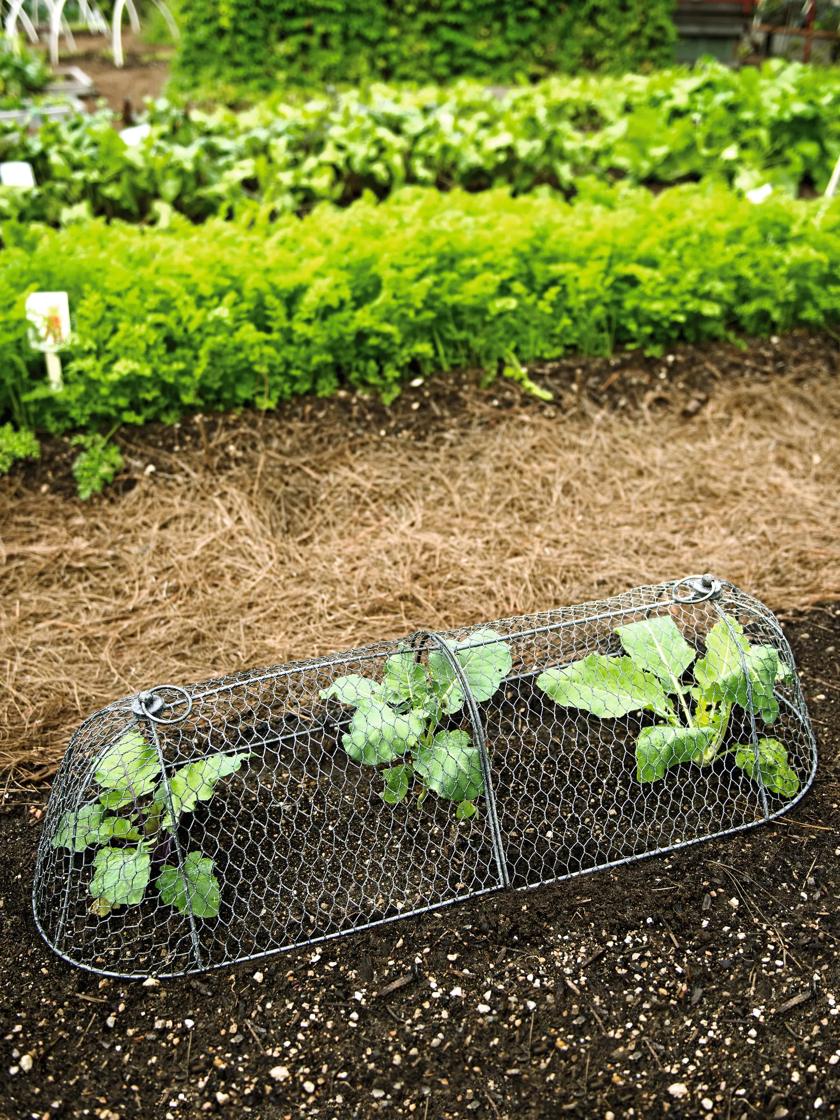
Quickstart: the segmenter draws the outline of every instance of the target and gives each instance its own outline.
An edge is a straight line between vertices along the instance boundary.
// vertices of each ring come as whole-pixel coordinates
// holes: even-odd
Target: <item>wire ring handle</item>
[[[709,573],[685,577],[674,584],[673,591],[673,598],[676,603],[687,604],[694,604],[717,598],[721,594],[722,588],[721,582]]]
[[[139,693],[132,702],[131,707],[134,714],[145,717],[158,724],[173,724],[178,723],[190,716],[193,706],[192,696],[181,686],[167,684],[157,686]],[[158,713],[167,708],[171,708],[181,704],[185,704],[185,710],[171,718],[162,717]],[[183,697],[169,702],[162,697],[160,692],[174,692]]]

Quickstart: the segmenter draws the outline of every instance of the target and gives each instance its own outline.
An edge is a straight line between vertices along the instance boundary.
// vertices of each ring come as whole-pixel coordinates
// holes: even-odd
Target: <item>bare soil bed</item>
[[[239,1115],[264,1120],[367,1117],[504,1118],[709,1116],[729,1120],[837,1115],[840,1104],[840,939],[837,829],[840,807],[840,603],[813,609],[786,623],[820,743],[821,765],[814,788],[791,816],[740,836],[532,892],[489,895],[442,911],[249,965],[149,987],[99,978],[62,964],[39,940],[29,912],[30,879],[44,796],[7,791],[0,824],[3,937],[0,946],[0,1014],[4,1027],[0,1083],[0,1115],[5,1119],[93,1116],[101,1120]]]

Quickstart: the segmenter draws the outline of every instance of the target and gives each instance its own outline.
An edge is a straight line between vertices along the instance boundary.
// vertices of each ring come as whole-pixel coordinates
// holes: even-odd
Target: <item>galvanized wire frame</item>
[[[165,685],[112,704],[85,721],[73,736],[53,787],[39,848],[33,891],[34,920],[47,942],[63,959],[97,973],[128,978],[176,976],[258,958],[386,923],[504,888],[525,890],[753,827],[788,811],[808,790],[816,770],[816,745],[788,643],[775,616],[753,597],[708,577],[637,588],[614,598],[439,634],[433,633],[185,687]],[[681,761],[655,781],[640,781],[635,743],[655,719],[649,710],[604,718],[573,704],[556,703],[538,683],[546,671],[570,667],[589,655],[622,655],[618,626],[669,617],[699,660],[715,624],[771,651],[779,670],[773,691],[778,717],[767,727],[742,651],[746,699],[732,709],[720,755],[709,764]],[[390,700],[393,716],[383,716],[382,686],[396,667],[413,680],[446,680],[435,695]],[[771,734],[794,776],[783,791],[767,788],[759,754]],[[374,690],[380,699],[352,704],[350,690]],[[691,668],[674,703],[690,704]],[[127,884],[113,879],[122,868],[135,877]],[[132,768],[131,780],[119,778],[119,764]]]

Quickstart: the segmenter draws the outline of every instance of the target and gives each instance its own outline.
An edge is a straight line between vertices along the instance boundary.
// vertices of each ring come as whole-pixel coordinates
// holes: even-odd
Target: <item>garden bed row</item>
[[[157,420],[169,422],[194,409],[267,408],[298,394],[330,395],[343,386],[372,389],[391,400],[403,383],[420,374],[477,365],[492,376],[502,371],[529,386],[525,363],[573,352],[601,355],[626,346],[654,353],[675,342],[726,338],[737,332],[769,334],[798,325],[830,327],[837,320],[840,205],[779,200],[754,205],[722,189],[686,186],[654,198],[644,191],[571,206],[554,197],[511,198],[501,190],[472,195],[406,190],[382,205],[363,201],[344,211],[324,206],[304,220],[289,218],[267,225],[215,221],[198,229],[179,219],[153,230],[96,221],[57,231],[5,226],[8,242],[0,266],[0,420],[56,433]],[[42,355],[30,348],[23,297],[33,289],[68,291],[74,332],[64,354],[64,388],[53,390],[44,374]]]
[[[734,71],[710,62],[693,71],[674,69],[643,76],[554,78],[536,85],[499,89],[473,82],[419,89],[388,85],[310,97],[285,93],[240,114],[222,109],[204,112],[161,100],[150,105],[147,136],[137,145],[125,145],[114,130],[119,118],[107,112],[47,123],[37,134],[18,126],[0,131],[0,159],[30,161],[38,186],[25,194],[0,192],[0,214],[59,224],[89,214],[143,221],[155,216],[163,202],[196,221],[243,211],[302,212],[324,199],[347,205],[368,190],[381,198],[404,184],[476,191],[504,185],[521,194],[544,185],[571,195],[617,179],[659,185],[709,177],[747,191],[768,183],[787,193],[822,191],[827,183],[840,141],[840,71],[773,62],[760,69]]]

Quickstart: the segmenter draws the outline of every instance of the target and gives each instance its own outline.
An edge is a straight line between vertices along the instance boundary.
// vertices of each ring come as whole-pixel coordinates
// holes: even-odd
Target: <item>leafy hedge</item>
[[[507,0],[429,0],[395,3],[391,0],[345,0],[328,4],[303,0],[180,0],[182,35],[175,76],[184,87],[222,82],[265,88],[274,80],[311,85],[323,82],[353,83],[373,79],[425,81],[447,81],[462,75],[486,78],[499,83],[542,76],[549,72],[597,69],[618,72],[662,66],[672,61],[675,32],[672,16],[675,0],[532,0],[527,4],[512,4]]]
[[[287,217],[268,227],[212,220],[198,229],[178,218],[169,229],[145,229],[96,221],[63,230],[12,229],[0,262],[0,419],[56,432],[176,418],[189,409],[268,408],[297,393],[331,394],[340,386],[368,387],[390,397],[415,374],[475,363],[488,370],[576,351],[601,354],[625,345],[653,351],[677,341],[722,338],[731,332],[768,333],[795,326],[837,324],[840,305],[840,205],[771,199],[758,207],[721,188],[685,186],[655,197],[647,192],[570,205],[553,195],[513,198],[499,190],[473,195],[407,189],[381,204],[365,200],[344,211],[323,205],[305,219]],[[42,356],[28,349],[23,306],[26,292],[32,289],[68,289],[76,336],[64,358],[66,388],[55,394],[46,384]]]
[[[713,63],[694,71],[674,70],[643,77],[558,79],[501,92],[473,82],[415,90],[380,86],[335,96],[266,102],[245,113],[191,111],[160,101],[151,109],[151,136],[138,148],[126,148],[106,114],[48,123],[35,135],[20,127],[0,131],[0,159],[29,159],[40,187],[28,194],[0,189],[0,215],[59,223],[86,213],[136,220],[148,220],[162,200],[195,221],[263,206],[279,213],[306,210],[323,198],[345,204],[371,189],[379,198],[405,183],[474,191],[504,184],[521,194],[543,184],[573,194],[583,178],[669,183],[711,176],[747,190],[768,181],[794,193],[803,185],[824,189],[840,144],[840,72],[778,62],[737,72]]]

